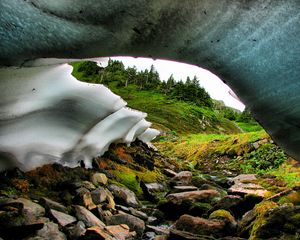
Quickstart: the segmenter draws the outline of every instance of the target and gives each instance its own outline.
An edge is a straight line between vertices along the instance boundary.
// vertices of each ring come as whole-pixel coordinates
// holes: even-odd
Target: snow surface
[[[83,160],[86,167],[91,167],[93,157],[103,154],[112,142],[123,142],[128,144],[138,138],[147,143],[158,135],[159,131],[149,128],[152,124],[145,120],[146,114],[126,107],[126,102],[102,85],[85,83],[78,81],[71,75],[72,67],[67,64],[22,68],[0,68],[0,77],[1,81],[0,90],[0,155],[4,156],[0,161],[0,170],[16,166],[23,170],[27,171],[46,164],[55,162],[72,167],[78,166]]]

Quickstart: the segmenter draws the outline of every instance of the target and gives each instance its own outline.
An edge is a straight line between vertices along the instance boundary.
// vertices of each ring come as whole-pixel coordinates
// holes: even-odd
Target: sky
[[[244,104],[235,98],[229,92],[233,92],[227,85],[222,82],[222,80],[212,73],[206,70],[196,66],[172,61],[162,60],[155,60],[148,58],[119,57],[113,57],[110,59],[118,60],[122,61],[125,67],[131,66],[130,67],[136,66],[138,70],[150,69],[152,63],[158,72],[162,80],[167,80],[172,73],[174,78],[178,82],[181,78],[184,82],[189,75],[192,79],[196,75],[199,80],[201,86],[206,89],[206,90],[212,98],[218,100],[222,100],[226,105],[243,111],[245,107]],[[108,58],[100,58],[99,61],[103,67],[107,65]]]

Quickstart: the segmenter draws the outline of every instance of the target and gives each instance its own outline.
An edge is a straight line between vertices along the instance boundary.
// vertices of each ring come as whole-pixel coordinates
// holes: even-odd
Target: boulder
[[[78,194],[74,197],[73,202],[76,204],[82,205],[83,206],[90,210],[95,209],[97,206],[94,204],[91,193],[86,189],[84,188],[80,188],[82,189],[80,192],[78,188]]]
[[[34,236],[25,239],[28,240],[35,240],[39,239],[48,240],[54,240],[52,239],[59,240],[65,240],[67,239],[65,235],[60,231],[59,230],[58,225],[52,222],[48,222],[44,224],[43,228],[37,231]]]
[[[211,213],[209,217],[210,220],[219,220],[224,222],[225,223],[224,234],[229,235],[233,235],[236,233],[237,227],[237,223],[235,219],[231,214],[230,212],[222,209],[220,209]]]
[[[211,208],[211,204],[215,202],[220,196],[219,192],[215,190],[201,190],[197,191],[191,191],[187,192],[175,193],[167,195],[165,199],[159,202],[158,206],[160,210],[161,210],[169,217],[175,219],[182,215],[186,213],[191,215],[195,215],[200,216],[205,213]]]
[[[77,220],[81,220],[87,227],[98,226],[103,228],[104,226],[105,228],[105,224],[95,216],[95,215],[85,208],[81,206],[77,205],[75,205],[74,208],[75,208],[76,216],[79,219]]]
[[[270,201],[266,201],[259,204],[255,206],[255,208],[243,216],[241,223],[240,235],[249,237],[249,239],[269,239],[274,238],[287,239],[291,239],[295,238],[300,235],[300,206],[294,206],[291,204],[284,204],[279,206],[275,203]]]
[[[102,185],[106,185],[108,180],[106,175],[103,173],[96,173],[92,175],[91,178],[91,182],[96,186]]]
[[[71,226],[65,228],[68,234],[69,239],[77,239],[85,234],[86,230],[85,228],[85,224],[81,221],[78,221],[75,225]]]
[[[190,216],[191,215],[183,215],[176,221],[175,226],[177,230],[188,232],[193,234],[206,235],[211,235],[215,237],[219,237],[226,236],[226,230],[225,232],[226,224],[221,220],[208,220],[203,218]]]
[[[167,201],[172,203],[176,205],[180,205],[181,204],[184,202],[191,201],[189,202],[202,201],[206,201],[210,202],[211,201],[215,198],[218,198],[220,195],[218,191],[214,190],[201,190],[197,191],[193,191],[178,193],[170,194],[166,196]]]
[[[91,194],[93,202],[97,205],[102,203],[106,201],[107,197],[107,190],[102,187],[98,187],[98,188],[92,191]]]
[[[138,236],[142,236],[143,233],[145,229],[145,225],[144,221],[139,218],[136,217],[129,214],[117,214],[110,217],[107,217],[106,220],[107,225],[114,225],[125,224],[129,226],[130,230],[132,230],[136,232]]]
[[[76,222],[77,220],[76,218],[70,215],[64,213],[53,209],[50,209],[49,212],[51,215],[59,225],[63,227],[72,223]]]
[[[133,207],[138,207],[139,205],[139,203],[135,193],[128,189],[124,187],[120,187],[116,185],[109,185],[109,189],[113,194],[116,199],[116,200],[120,201],[120,204],[122,204]]]

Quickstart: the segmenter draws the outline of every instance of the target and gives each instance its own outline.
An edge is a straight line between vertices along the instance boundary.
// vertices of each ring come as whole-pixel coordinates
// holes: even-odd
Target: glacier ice
[[[15,166],[27,171],[48,163],[58,163],[72,167],[78,166],[82,160],[86,167],[91,167],[91,161],[93,157],[104,153],[112,142],[119,142],[130,143],[138,137],[142,140],[147,142],[154,138],[159,132],[150,128],[151,124],[145,120],[146,114],[126,107],[126,102],[102,85],[85,83],[78,81],[71,75],[72,67],[66,63],[57,65],[19,68],[8,67],[0,69],[0,76],[1,82],[0,89],[1,93],[0,114],[0,170]]]

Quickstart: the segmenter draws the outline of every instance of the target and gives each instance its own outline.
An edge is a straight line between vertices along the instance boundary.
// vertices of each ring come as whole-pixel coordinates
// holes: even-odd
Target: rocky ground
[[[47,165],[32,171],[24,173],[17,169],[2,172],[0,178],[0,238],[5,239],[24,239],[28,240],[51,239],[115,239],[119,240],[132,239],[158,240],[203,239],[300,239],[300,187],[289,188],[273,176],[264,176],[258,179],[254,174],[242,174],[232,177],[203,174],[198,171],[190,172],[183,166],[172,161],[140,142],[135,142],[130,148],[121,144],[115,145],[102,157],[94,160],[94,169],[79,167],[72,169],[58,165]],[[272,185],[272,191],[264,186],[266,182]]]

